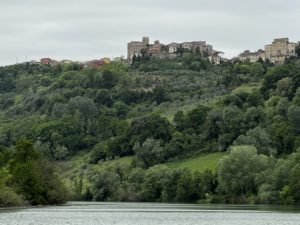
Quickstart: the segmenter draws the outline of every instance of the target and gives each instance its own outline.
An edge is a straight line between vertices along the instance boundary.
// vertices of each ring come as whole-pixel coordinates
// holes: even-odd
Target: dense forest
[[[19,64],[0,68],[0,205],[4,206],[28,204],[36,205],[45,204],[59,204],[69,200],[125,201],[175,202],[226,203],[300,204],[300,59],[291,59],[283,65],[275,65],[262,61],[254,63],[244,62],[224,62],[219,65],[213,65],[199,55],[190,53],[173,60],[168,60],[136,58],[131,67],[121,62],[114,62],[99,69],[84,69],[79,63],[53,66]],[[203,155],[209,155],[217,152],[224,152],[223,156],[218,162],[215,169],[195,170],[166,166],[170,163]]]

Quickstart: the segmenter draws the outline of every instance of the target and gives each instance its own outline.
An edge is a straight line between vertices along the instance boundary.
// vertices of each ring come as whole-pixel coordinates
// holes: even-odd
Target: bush
[[[1,187],[0,190],[0,207],[4,207],[21,206],[25,204],[25,203],[23,200],[22,196],[17,194],[13,189],[6,187]]]

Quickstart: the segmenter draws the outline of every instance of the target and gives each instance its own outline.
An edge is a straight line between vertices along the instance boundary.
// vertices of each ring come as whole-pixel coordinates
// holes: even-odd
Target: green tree
[[[275,91],[276,94],[283,97],[288,97],[290,98],[293,94],[293,81],[291,77],[285,77],[277,82],[277,87]]]
[[[113,71],[109,70],[105,70],[102,72],[101,83],[103,88],[107,89],[111,89],[117,84],[119,80],[118,75],[116,75]]]
[[[280,195],[281,200],[283,203],[294,204],[299,204],[300,202],[300,163],[300,148],[298,148],[296,152],[292,154],[282,163],[285,173],[280,173],[277,175],[284,175],[282,176],[278,176],[277,180],[280,184],[279,188],[281,188]]]
[[[55,103],[55,104],[52,109],[52,114],[51,112],[52,117],[57,118],[61,118],[65,115],[68,114],[68,110],[67,106],[68,108],[67,104],[59,103]]]
[[[103,171],[96,174],[92,178],[92,192],[95,200],[98,201],[104,201],[115,200],[116,198],[116,193],[119,188],[120,183],[120,179],[119,175],[109,171]]]
[[[40,160],[40,155],[33,148],[33,144],[29,141],[24,140],[18,142],[16,146],[16,150],[13,156],[13,160],[10,166],[10,172],[12,175],[12,181],[18,193],[24,196],[30,203],[34,205],[41,204],[47,204],[44,194],[45,190],[45,186],[42,182],[42,175],[39,167],[38,160]]]
[[[163,152],[163,155],[165,159],[167,159],[178,156],[183,156],[187,153],[189,152],[190,148],[191,139],[192,139],[189,135],[185,135],[179,132],[174,132],[172,135],[172,139],[169,143],[165,145]]]
[[[64,146],[59,145],[55,147],[53,154],[55,159],[59,160],[63,160],[67,158],[66,157],[70,154],[69,153],[68,149]]]
[[[17,193],[23,195],[27,201],[29,201],[32,205],[45,204],[57,204],[65,202],[67,196],[66,191],[63,185],[59,179],[55,174],[52,165],[46,161],[42,159],[38,152],[34,149],[33,145],[30,141],[26,140],[20,140],[16,145],[14,154],[11,162],[9,167],[10,173],[12,176],[11,180],[14,188],[16,189]]]
[[[135,153],[136,157],[136,159],[140,162],[142,162],[145,167],[148,168],[163,161],[163,149],[160,145],[160,142],[156,140],[152,139],[146,139],[145,142],[143,142],[142,146],[141,144],[137,142],[134,146],[133,149]]]
[[[186,117],[183,111],[178,111],[174,116],[173,120],[175,124],[176,129],[180,131],[183,131],[185,129],[186,125]]]
[[[119,101],[115,103],[114,106],[113,106],[116,112],[116,114],[118,117],[123,119],[126,118],[127,115],[129,111],[129,107],[123,102],[121,101]]]
[[[265,98],[266,99],[272,96],[269,95],[276,89],[277,83],[280,80],[286,77],[288,77],[292,69],[292,65],[290,64],[286,64],[288,65],[283,65],[278,67],[274,67],[268,70],[267,74],[264,77],[264,78],[262,86],[260,90],[263,95]]]
[[[183,170],[178,181],[177,182],[176,196],[176,200],[180,202],[188,202],[194,200],[195,200],[195,194],[196,192],[193,177],[192,173],[188,170]]]
[[[293,128],[288,122],[284,121],[274,121],[268,128],[268,133],[270,134],[272,141],[272,143],[276,150],[279,155],[286,154],[290,154],[294,149],[294,145],[295,137],[294,133]]]
[[[291,106],[288,108],[288,112],[287,115],[290,122],[295,130],[295,131],[300,132],[300,107],[296,106]]]
[[[162,166],[156,165],[158,166],[154,166],[147,170],[144,177],[144,181],[142,185],[142,197],[144,201],[153,202],[158,202],[162,200],[163,196],[162,197],[164,185],[163,179],[164,179],[167,172],[168,172],[168,168],[166,166]]]
[[[186,116],[186,125],[188,128],[192,128],[196,130],[199,129],[201,130],[202,125],[203,125],[206,120],[207,114],[210,108],[200,105],[194,109],[188,112]]]
[[[287,98],[283,98],[279,100],[277,105],[276,106],[276,113],[279,114],[279,115],[284,117],[287,118],[287,113],[289,105],[289,100]]]
[[[97,115],[97,109],[93,101],[90,99],[86,97],[77,96],[77,97],[69,99],[68,108],[70,112],[73,116],[75,122],[82,122],[82,125],[84,133],[87,133],[94,120],[96,115]],[[81,121],[76,121],[79,120]]]
[[[221,131],[222,132],[218,139],[219,146],[219,150],[223,151],[224,149],[225,151],[234,140],[236,138],[242,133],[244,127],[242,110],[237,107],[232,107],[228,106],[228,107],[223,108],[222,116]]]
[[[162,103],[163,102],[168,100],[167,92],[166,91],[163,87],[159,86],[157,88],[156,86],[153,90],[153,97],[156,102],[158,105]]]
[[[255,128],[250,130],[245,134],[247,135],[241,135],[234,141],[233,145],[236,146],[251,145],[255,147],[260,155],[261,153],[267,155],[276,154],[276,152],[275,150],[271,148],[272,141],[270,135],[263,129],[259,127],[257,127]]]
[[[295,106],[299,106],[300,108],[300,86],[296,91],[295,95],[293,99],[293,103]]]
[[[23,202],[22,196],[18,195],[14,190],[8,187],[5,186],[1,187],[0,185],[0,207],[11,207],[20,206],[24,205],[24,200]]]
[[[171,139],[172,127],[169,121],[166,119],[158,115],[154,114],[152,114],[152,115],[139,118],[132,121],[131,126],[129,133],[129,134],[132,138],[134,144],[137,140],[138,141],[142,143],[148,138],[159,139],[163,140],[165,142],[169,141]]]
[[[256,176],[261,172],[267,169],[269,161],[267,157],[263,155],[258,155],[255,147],[249,146],[237,146],[232,148],[229,155],[220,160],[218,166],[218,179],[221,189],[228,195],[232,197],[237,197],[238,201],[242,202],[247,201],[246,196],[248,195],[257,193],[258,187],[256,183]]]
[[[182,174],[182,169],[168,169],[165,173],[165,174],[161,181],[162,187],[162,191],[161,200],[164,202],[172,202],[176,201],[176,196],[178,180],[179,180]]]
[[[209,198],[215,194],[217,187],[218,184],[217,179],[217,175],[211,171],[209,170],[205,170],[205,171],[200,173],[199,171],[194,172],[194,178],[195,188],[196,194],[198,199],[202,199],[211,200],[207,198]]]
[[[289,172],[291,172],[289,176],[290,176],[290,180],[288,185],[284,186],[280,194],[280,196],[283,201],[283,202],[291,204],[299,204],[300,202],[300,166],[298,165],[297,165]]]
[[[102,90],[98,90],[95,97],[95,100],[98,106],[103,105],[108,106],[106,107],[110,107],[112,106],[114,101],[113,102],[112,96],[110,91],[105,89],[100,89]]]

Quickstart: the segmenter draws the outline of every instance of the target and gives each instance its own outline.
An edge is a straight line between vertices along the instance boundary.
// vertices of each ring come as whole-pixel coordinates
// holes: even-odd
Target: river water
[[[295,207],[263,206],[248,206],[226,205],[204,205],[182,204],[166,204],[144,203],[106,203],[84,202],[71,202],[64,206],[43,207],[20,209],[0,209],[0,224],[3,225],[300,225],[300,209]]]

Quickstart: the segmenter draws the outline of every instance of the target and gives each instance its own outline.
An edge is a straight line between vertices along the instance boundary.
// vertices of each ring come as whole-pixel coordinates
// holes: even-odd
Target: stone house
[[[42,65],[50,65],[52,60],[51,58],[43,58],[40,60]]]
[[[288,38],[279,38],[273,40],[272,44],[268,45],[265,46],[265,53],[266,59],[271,60],[269,61],[276,64],[280,64],[284,63],[285,60],[291,58],[291,57],[295,57],[297,56],[296,51],[296,43],[291,42],[290,43]]]
[[[276,64],[283,64],[286,60],[297,56],[296,51],[296,43],[291,42],[290,43],[288,38],[279,38],[273,40],[272,44],[266,45],[265,44],[265,49],[264,51],[260,49],[256,52],[251,52],[247,50],[240,54],[238,57],[240,61],[244,61],[248,60],[251,62],[257,62],[260,58],[264,61],[268,60],[273,63]]]
[[[265,61],[265,52],[261,49],[255,52],[252,52],[248,50],[246,50],[242,53],[238,57],[240,61],[245,62],[243,61],[248,61],[252,63],[255,62],[256,62],[260,59],[263,59],[261,60]]]

